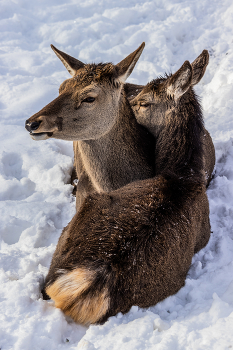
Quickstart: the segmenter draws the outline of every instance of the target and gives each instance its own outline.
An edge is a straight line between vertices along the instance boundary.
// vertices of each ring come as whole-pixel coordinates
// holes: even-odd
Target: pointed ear
[[[207,66],[209,62],[209,54],[207,50],[203,50],[203,52],[193,61],[191,65],[193,70],[193,72],[192,85],[196,85],[202,78],[203,77]]]
[[[183,65],[181,67],[176,73],[172,75],[168,81],[167,92],[167,94],[173,96],[175,101],[176,101],[188,90],[191,85],[192,79],[192,69],[191,65],[189,61],[185,61]]]
[[[128,77],[132,72],[145,46],[145,45],[144,41],[140,46],[139,48],[129,55],[115,66],[117,69],[117,80],[121,82],[122,83],[124,83]]]
[[[68,71],[72,76],[75,76],[77,70],[83,67],[84,65],[84,63],[65,53],[59,50],[55,47],[52,44],[51,46],[52,50],[54,51],[57,56],[62,62]]]

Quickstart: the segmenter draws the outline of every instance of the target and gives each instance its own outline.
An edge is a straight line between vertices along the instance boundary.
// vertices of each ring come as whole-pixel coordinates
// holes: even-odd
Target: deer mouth
[[[32,139],[37,141],[41,140],[45,140],[51,137],[52,137],[53,133],[54,132],[48,132],[36,133],[30,132],[30,135]]]

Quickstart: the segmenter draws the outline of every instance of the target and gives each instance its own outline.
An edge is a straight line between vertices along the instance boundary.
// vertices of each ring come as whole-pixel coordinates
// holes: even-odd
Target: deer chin
[[[30,132],[30,135],[32,139],[37,141],[44,140],[48,139],[48,138],[52,137],[53,133],[51,132],[50,132],[34,133]]]

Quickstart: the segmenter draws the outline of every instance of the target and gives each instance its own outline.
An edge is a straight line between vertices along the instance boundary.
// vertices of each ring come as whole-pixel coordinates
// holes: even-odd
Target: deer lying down
[[[183,285],[194,254],[207,244],[210,235],[209,212],[208,201],[205,190],[205,180],[203,175],[202,146],[200,136],[204,129],[200,106],[192,90],[192,67],[187,60],[174,75],[153,81],[144,88],[144,94],[152,90],[159,104],[163,101],[163,110],[160,114],[160,131],[156,148],[159,155],[157,172],[161,174],[154,178],[134,182],[109,193],[93,194],[86,198],[80,210],[63,231],[56,248],[46,280],[43,293],[54,300],[56,307],[60,308],[77,322],[84,324],[101,323],[119,312],[127,313],[134,304],[140,307],[148,307],[177,292]]]
[[[79,181],[77,187],[76,205],[77,211],[87,194],[94,192],[107,192],[121,187],[133,181],[154,177],[154,138],[144,127],[138,124],[124,92],[123,86],[125,81],[132,71],[144,48],[144,42],[140,47],[116,65],[110,63],[102,64],[85,64],[52,46],[56,54],[61,60],[72,76],[61,84],[58,97],[40,111],[28,119],[25,126],[34,140],[42,140],[53,138],[74,141],[74,150],[75,166]]]
[[[124,90],[127,98],[130,102],[132,106],[137,122],[142,125],[151,132],[154,137],[157,138],[160,130],[159,123],[159,115],[161,108],[157,104],[157,102],[154,98],[153,90],[150,94],[143,94],[143,101],[140,100],[141,96],[140,93],[145,86],[126,83],[124,86]],[[206,186],[208,186],[211,180],[215,164],[215,151],[212,139],[208,131],[204,127],[204,131],[201,135],[201,141],[203,145],[203,169],[205,174],[206,182]],[[209,55],[207,50],[203,50],[203,51],[191,64],[193,72],[192,85],[193,86],[197,84],[200,81],[204,74],[207,66],[209,62]],[[77,176],[76,171],[74,171],[72,177],[71,184]],[[78,162],[78,152],[75,156],[76,168],[77,170]],[[157,161],[157,154],[155,154],[155,165]]]
[[[153,135],[156,139],[158,137],[160,130],[160,119],[163,118],[164,110],[167,107],[162,104],[166,101],[158,100],[157,96],[152,89],[149,88],[149,92],[145,92],[144,86],[131,84],[125,84],[124,88],[126,93],[126,95],[131,104],[133,110],[138,123],[146,127]],[[208,186],[211,179],[215,164],[215,151],[212,139],[208,131],[205,128],[201,136],[201,141],[203,145],[203,167],[206,177],[206,185]],[[204,74],[207,66],[209,62],[209,55],[207,50],[205,50],[191,63],[193,74],[192,81],[191,85],[194,86],[200,81]],[[155,163],[157,163],[157,157],[158,155],[156,151],[155,158]],[[189,108],[192,108],[191,103]]]

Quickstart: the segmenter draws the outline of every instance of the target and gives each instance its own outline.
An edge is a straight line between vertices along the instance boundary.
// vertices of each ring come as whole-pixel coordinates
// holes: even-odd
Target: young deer
[[[26,121],[26,128],[34,140],[44,140],[52,137],[54,138],[74,141],[74,152],[75,166],[78,178],[76,207],[77,211],[88,193],[109,191],[114,190],[136,180],[140,180],[154,176],[154,138],[144,127],[138,124],[123,90],[123,83],[131,73],[144,47],[144,42],[140,47],[115,66],[111,63],[101,64],[85,64],[74,58],[60,51],[52,45],[52,49],[61,60],[72,76],[72,78],[64,81],[60,86],[59,95],[56,99]]]
[[[156,150],[159,155],[157,166],[158,177],[134,182],[109,193],[91,194],[85,200],[80,210],[63,231],[54,254],[43,292],[45,298],[49,296],[54,300],[55,306],[60,308],[77,322],[84,324],[101,323],[119,312],[127,313],[134,304],[140,307],[148,307],[177,292],[183,285],[194,254],[207,244],[210,235],[209,212],[208,201],[205,190],[205,180],[203,174],[203,164],[201,134],[204,130],[201,108],[192,89],[193,78],[191,65],[187,60],[174,75],[156,80],[146,86],[140,94],[140,99],[153,91],[153,98],[160,107],[159,124],[160,131],[158,136]]]
[[[158,99],[157,95],[151,87],[154,85],[152,81],[152,85],[148,85],[148,92],[145,91],[144,86],[129,84],[125,84],[124,88],[128,99],[130,102],[138,123],[146,127],[155,137],[157,140],[160,130],[161,117],[163,119],[164,108],[161,99]],[[208,187],[215,165],[215,151],[212,139],[208,131],[205,128],[201,135],[201,141],[203,145],[203,167],[206,178],[206,184]],[[204,74],[209,61],[209,55],[207,50],[205,50],[191,63],[193,74],[191,86],[194,86],[200,81]],[[159,155],[156,151],[155,158],[155,165],[158,161]],[[185,102],[185,100],[181,100],[180,103]],[[191,103],[188,107],[192,108]],[[196,96],[194,96],[195,100]]]

